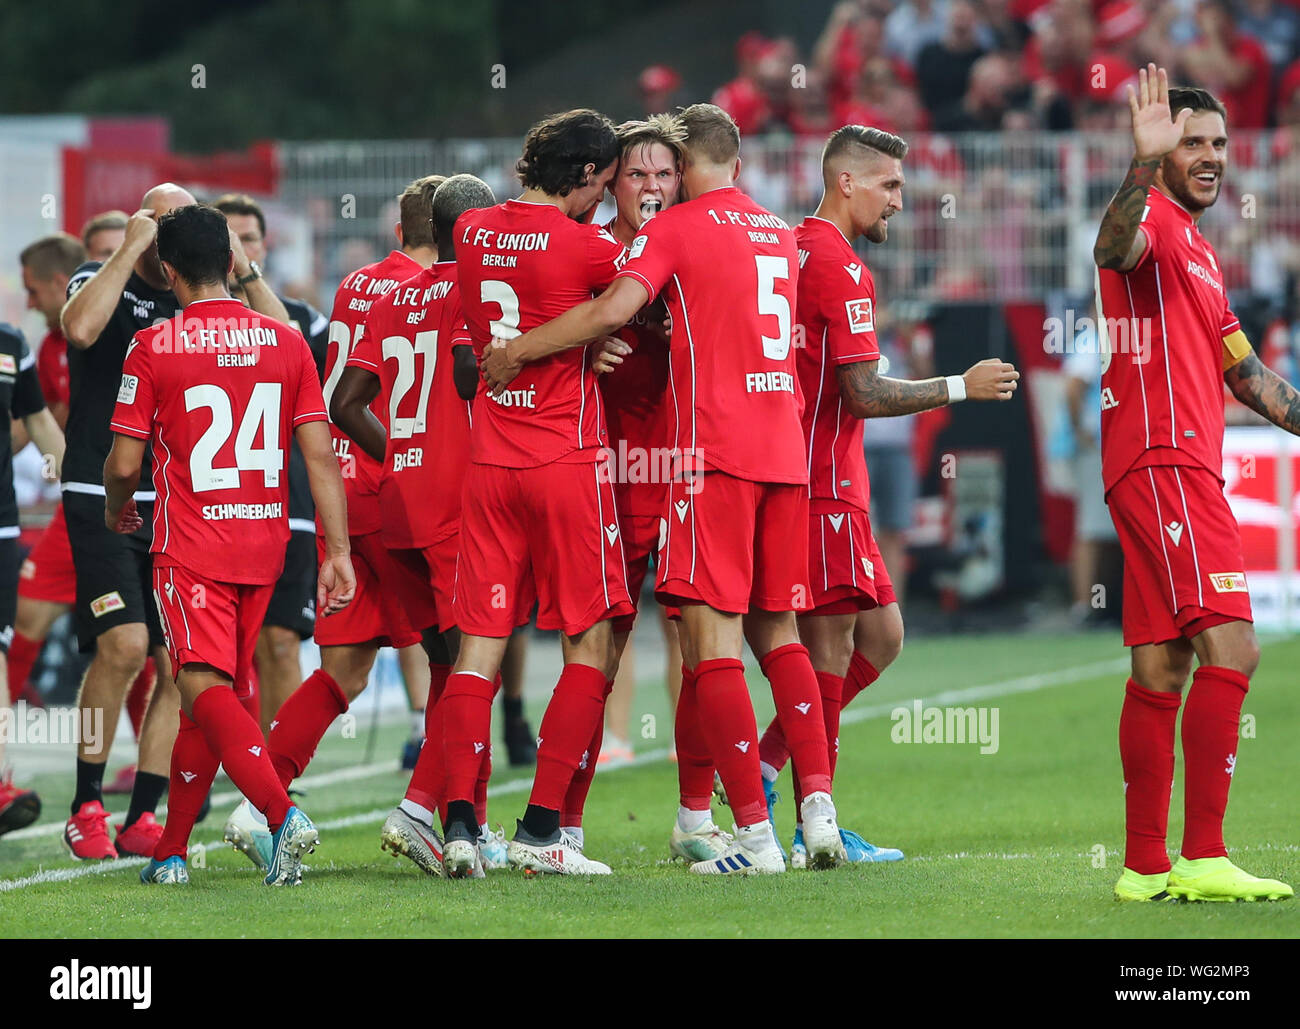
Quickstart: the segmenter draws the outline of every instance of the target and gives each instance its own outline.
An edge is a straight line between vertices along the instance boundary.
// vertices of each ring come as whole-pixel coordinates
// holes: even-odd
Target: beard
[[[1214,184],[1213,193],[1208,201],[1204,199],[1202,195],[1194,191],[1193,187],[1194,181],[1190,173],[1175,179],[1171,178],[1166,180],[1167,184],[1179,203],[1189,211],[1201,211],[1213,206],[1220,194],[1223,182],[1221,173]]]
[[[877,244],[881,244],[886,241],[888,232],[886,219],[882,217],[874,223],[864,232],[864,236],[871,242]]]

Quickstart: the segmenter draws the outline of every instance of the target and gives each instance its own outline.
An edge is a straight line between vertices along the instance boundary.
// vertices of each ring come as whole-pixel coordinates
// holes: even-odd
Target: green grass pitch
[[[667,837],[676,806],[676,771],[663,754],[672,739],[661,687],[642,683],[633,722],[658,738],[640,739],[637,764],[598,773],[585,818],[588,851],[615,868],[606,880],[531,878],[500,870],[484,881],[437,881],[378,849],[382,814],[400,798],[407,779],[394,762],[365,766],[366,726],[347,739],[336,723],[308,774],[303,806],[322,829],[322,841],[298,890],[266,889],[245,858],[219,845],[225,802],[196,830],[195,843],[211,843],[188,888],[144,887],[137,881],[138,862],[93,867],[70,860],[57,838],[71,789],[71,770],[38,776],[49,831],[0,838],[0,927],[6,937],[573,937],[1137,937],[1166,938],[1293,937],[1300,934],[1300,909],[1295,902],[1246,905],[1121,905],[1110,894],[1122,862],[1123,799],[1116,736],[1126,661],[1116,634],[927,638],[911,642],[895,667],[846,711],[835,794],[842,824],[907,853],[905,862],[744,880],[697,879],[667,859]],[[1245,705],[1247,732],[1241,741],[1226,833],[1233,859],[1255,874],[1300,881],[1294,743],[1300,732],[1300,698],[1294,685],[1300,641],[1265,640],[1263,660]],[[898,743],[891,713],[918,696],[937,706],[997,708],[998,751],[981,755],[979,743]],[[524,806],[528,779],[499,762],[489,816],[511,828]],[[787,845],[794,825],[787,772],[779,787],[787,799],[776,808],[779,833]],[[375,759],[395,756],[405,728],[395,723],[382,730]],[[772,712],[765,684],[752,667],[750,676],[761,722]],[[1181,766],[1171,812],[1171,842],[1181,839]],[[729,825],[729,810],[715,807],[717,821]]]

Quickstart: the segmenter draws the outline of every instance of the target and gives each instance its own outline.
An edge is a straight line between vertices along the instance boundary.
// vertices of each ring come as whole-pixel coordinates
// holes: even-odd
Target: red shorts
[[[856,612],[897,602],[892,585],[872,532],[868,514],[853,506],[838,501],[814,500],[810,502],[809,541],[809,566],[811,581],[813,614],[826,615]]]
[[[197,575],[181,565],[159,565],[159,555],[156,555],[152,574],[154,598],[158,608],[165,642],[174,670],[191,663],[208,665],[230,676],[237,695],[247,697],[254,687],[253,655],[275,584],[239,584],[223,583]]]
[[[1189,639],[1213,625],[1233,620],[1253,621],[1239,530],[1219,482],[1210,472],[1195,466],[1156,466],[1129,471],[1111,489],[1106,497],[1124,555],[1123,635],[1126,647],[1160,643],[1183,636]]]
[[[317,617],[313,639],[320,646],[353,645],[371,643],[400,648],[421,642],[421,631],[436,624],[437,612],[426,578],[394,560],[376,532],[350,537],[351,559],[356,574],[357,588],[353,601],[338,613]],[[323,563],[325,556],[324,537],[317,536],[318,559]]]
[[[76,581],[72,555],[62,503],[55,510],[54,516],[21,566],[18,585],[18,595],[29,599],[71,605],[76,602]]]
[[[624,551],[610,478],[594,463],[555,463],[524,469],[472,464],[466,474],[454,600],[455,623],[467,634],[488,637],[508,637],[519,622],[519,612],[530,605],[534,591],[539,604],[537,627],[575,635],[604,620],[633,612],[627,590]]]
[[[459,534],[456,533],[444,540],[423,548],[409,548],[393,549],[389,552],[393,560],[423,580],[433,599],[436,616],[436,626],[441,632],[453,628],[456,624],[452,606],[456,565],[459,548]]]
[[[804,536],[808,522],[807,485],[756,483],[713,470],[688,481],[674,482],[671,486],[665,545],[662,551],[655,597],[663,604],[702,603],[718,611],[745,614],[751,607],[767,611],[804,611],[810,607],[807,546]]]
[[[651,557],[660,549],[664,519],[659,516],[622,516],[620,520],[620,529],[626,561],[628,593],[634,610],[631,614],[615,619],[614,629],[616,633],[630,632],[633,627],[643,586],[648,573]]]

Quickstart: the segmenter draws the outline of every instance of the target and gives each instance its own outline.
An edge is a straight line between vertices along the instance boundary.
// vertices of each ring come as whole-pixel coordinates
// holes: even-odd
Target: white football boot
[[[736,829],[734,840],[724,851],[715,858],[695,862],[691,867],[691,872],[700,875],[742,875],[782,873],[786,871],[786,865],[769,820],[755,825]]]
[[[542,840],[526,832],[520,823],[515,837],[508,844],[508,857],[510,865],[527,873],[574,875],[611,875],[611,868],[607,865],[586,857],[580,844],[570,833],[560,830],[554,839]]]
[[[809,867],[821,870],[834,868],[846,860],[846,853],[836,820],[836,811],[830,794],[825,792],[815,792],[804,798],[800,810],[804,844],[807,851],[807,862]]]
[[[682,829],[679,823],[675,820],[670,838],[670,853],[673,858],[680,858],[691,863],[715,859],[721,856],[734,842],[734,837],[720,829],[713,821],[711,817],[707,817],[693,830],[688,832]]]

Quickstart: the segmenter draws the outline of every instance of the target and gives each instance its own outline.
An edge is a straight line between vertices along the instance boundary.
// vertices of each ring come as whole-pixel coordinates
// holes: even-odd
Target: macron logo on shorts
[[[1180,546],[1181,537],[1184,529],[1183,525],[1176,521],[1171,521],[1168,525],[1164,526],[1165,531],[1167,532],[1175,547]]]
[[[1246,578],[1243,572],[1221,572],[1219,573],[1209,573],[1209,581],[1217,593],[1248,592],[1248,588]]]
[[[609,544],[613,545],[618,536],[618,527],[617,523],[611,523],[603,528]]]
[[[118,591],[113,591],[92,600],[90,604],[92,614],[96,619],[113,611],[124,609],[126,605]]]
[[[829,514],[828,519],[834,531],[838,534],[845,516],[842,514],[830,515]]]

